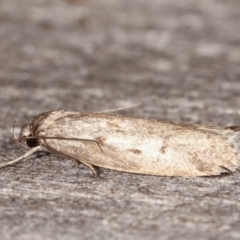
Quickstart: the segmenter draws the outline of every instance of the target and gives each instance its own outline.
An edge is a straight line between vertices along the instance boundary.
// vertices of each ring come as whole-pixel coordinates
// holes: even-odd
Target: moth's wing
[[[66,138],[66,140],[46,140],[47,145],[55,150],[61,149],[68,156],[79,159],[81,155],[93,160],[89,163],[91,164],[104,166],[106,159],[112,159],[112,163],[123,161],[118,170],[127,171],[124,166],[143,165],[134,172],[158,175],[179,176],[192,176],[217,175],[228,170],[233,171],[239,166],[239,144],[240,136],[239,131],[229,128],[168,123],[150,120],[130,118],[114,115],[66,112],[59,111],[51,113],[38,124],[38,136]],[[103,139],[102,144],[104,153],[102,154],[96,145],[79,141],[69,141],[67,138],[76,138],[92,140]],[[116,164],[108,165],[106,167],[115,169]]]
[[[33,131],[35,133],[36,137],[63,137],[67,138],[74,137],[78,136],[80,138],[82,133],[82,129],[86,126],[85,122],[87,122],[90,116],[86,113],[70,112],[62,110],[58,110],[60,111],[56,111],[44,113],[37,116],[33,121],[31,125],[32,125]]]
[[[187,154],[190,155],[189,159],[194,165],[198,169],[202,172],[202,175],[217,175],[225,172],[234,171],[239,168],[240,162],[240,135],[239,128],[233,127],[207,126],[201,125],[189,125],[188,130],[191,130],[188,132],[182,133],[182,136],[186,135],[182,139],[176,140],[179,149],[179,153],[185,149]],[[182,140],[184,143],[182,149],[180,146]]]
[[[135,132],[141,135],[141,131],[144,135],[146,131],[154,133],[154,128],[157,128],[153,123],[154,121],[139,119],[124,117],[116,115],[103,114],[99,113],[83,113],[60,111],[55,111],[43,116],[43,119],[41,116],[35,119],[32,124],[36,132],[38,132],[39,136],[50,136],[48,137],[59,136],[68,138],[70,137],[89,138],[102,136],[103,134],[110,135],[116,132],[119,134],[135,133]]]

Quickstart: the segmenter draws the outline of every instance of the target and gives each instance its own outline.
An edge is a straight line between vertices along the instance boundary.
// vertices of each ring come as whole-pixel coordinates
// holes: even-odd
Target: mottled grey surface
[[[13,121],[17,120],[16,132],[25,123],[39,113],[50,110],[63,109],[78,111],[97,111],[130,105],[142,101],[145,105],[121,113],[127,115],[196,123],[228,125],[240,124],[240,112],[240,0],[181,0],[177,1],[159,0],[113,0],[87,1],[83,4],[72,4],[58,0],[4,0],[0,0],[0,102],[1,106],[0,125],[0,163],[24,154],[25,150],[11,141]],[[101,169],[100,178],[92,178],[88,169],[81,165],[77,167],[73,162],[53,155],[31,156],[32,161],[22,162],[15,166],[0,170],[0,240],[17,239],[21,240],[50,239],[138,239],[142,240],[165,239],[240,239],[240,187],[240,171],[227,176],[189,179],[136,175]]]

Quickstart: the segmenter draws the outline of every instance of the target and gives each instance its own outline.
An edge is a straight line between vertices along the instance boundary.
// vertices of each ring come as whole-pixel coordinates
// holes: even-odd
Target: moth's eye
[[[31,139],[26,139],[26,143],[28,147],[33,148],[39,145],[39,142],[37,138],[29,138]]]

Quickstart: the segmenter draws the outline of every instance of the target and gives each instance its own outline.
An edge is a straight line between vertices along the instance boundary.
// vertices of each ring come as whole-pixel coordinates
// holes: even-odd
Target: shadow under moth
[[[6,167],[12,165],[37,151],[47,151],[73,160],[84,164],[90,168],[94,176],[98,176],[95,166],[133,173],[166,176],[180,176],[189,177],[219,175],[219,174],[234,171],[239,167],[240,159],[240,128],[236,127],[223,127],[173,123],[147,119],[126,117],[119,115],[115,115],[100,113],[84,113],[61,110],[43,113],[35,117],[31,123],[23,126],[17,142],[31,149],[20,157],[12,161],[0,165],[0,168]]]

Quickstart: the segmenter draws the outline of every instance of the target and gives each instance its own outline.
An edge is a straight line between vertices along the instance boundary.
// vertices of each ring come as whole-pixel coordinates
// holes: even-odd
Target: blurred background
[[[23,0],[0,0],[0,116],[1,160],[12,159],[25,151],[11,142],[13,121],[17,120],[17,130],[36,115],[45,111],[63,109],[71,111],[98,111],[127,106],[141,102],[142,106],[127,110],[122,113],[131,116],[152,118],[172,121],[222,125],[236,125],[240,123],[240,96],[240,0],[180,0],[176,1],[162,0]],[[83,239],[107,239],[122,239],[127,236],[131,239],[157,239],[161,234],[166,240],[177,235],[181,239],[211,239],[239,239],[239,221],[237,217],[239,193],[235,186],[239,179],[238,173],[225,180],[220,178],[189,180],[164,178],[125,174],[103,169],[101,187],[98,180],[92,181],[84,167],[78,173],[70,161],[60,163],[59,158],[47,156],[32,163],[21,164],[1,173],[0,194],[3,206],[0,212],[2,216],[0,222],[3,227],[2,239],[10,239],[17,236],[21,239],[36,239],[43,234],[46,239],[54,239],[56,230],[62,234],[59,238],[78,239],[80,229],[85,234]],[[199,185],[210,198],[207,202],[199,197]],[[57,200],[52,203],[42,203],[49,199],[47,188]],[[98,195],[100,191],[107,194],[111,201],[105,202],[105,195]],[[63,225],[73,232],[63,235]],[[41,215],[50,220],[50,225],[45,225]],[[82,199],[84,195],[78,195],[80,184],[86,200]],[[74,210],[64,216],[67,207]],[[66,194],[77,199],[74,204]],[[78,222],[85,226],[87,230],[79,228]],[[96,226],[94,231],[91,227],[92,235],[89,230],[90,226]],[[115,212],[119,210],[124,214],[120,216]],[[78,202],[82,202],[82,207],[78,208]],[[21,227],[12,229],[13,224]],[[103,206],[110,206],[108,212]],[[95,200],[89,205],[90,198]],[[130,200],[125,198],[131,194]],[[26,222],[21,221],[22,215]],[[142,197],[145,202],[140,203]]]
[[[63,109],[78,111],[96,111],[126,106],[139,102],[144,102],[143,106],[133,110],[133,114],[142,116],[176,121],[203,122],[218,124],[235,124],[239,122],[239,113],[240,67],[240,2],[232,0],[228,1],[204,0],[197,1],[189,0],[172,1],[162,0],[134,0],[130,1],[106,0],[98,1],[82,0],[50,0],[22,0],[21,4],[15,0],[0,0],[0,101],[2,110],[1,119],[1,125],[12,122],[5,122],[6,118],[15,118],[20,121],[27,116],[31,117],[41,112],[50,110]]]

